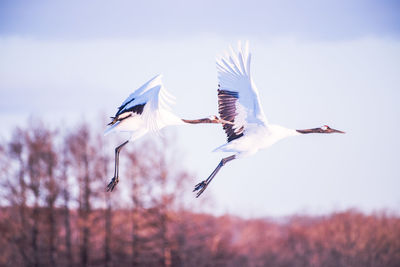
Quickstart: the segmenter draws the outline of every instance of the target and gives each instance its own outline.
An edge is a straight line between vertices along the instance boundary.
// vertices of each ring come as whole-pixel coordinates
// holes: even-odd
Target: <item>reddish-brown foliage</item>
[[[81,126],[72,134],[61,135],[44,127],[32,125],[29,130],[17,129],[11,140],[0,145],[0,266],[253,266],[400,266],[400,217],[383,213],[368,215],[352,210],[319,217],[297,216],[279,220],[267,219],[244,219],[229,215],[218,217],[206,214],[197,214],[183,209],[181,204],[189,176],[185,170],[174,167],[171,147],[166,139],[159,143],[142,143],[138,150],[126,149],[122,160],[124,168],[130,170],[123,175],[117,190],[109,194],[104,191],[111,173],[108,164],[113,164],[109,155],[114,152],[100,137],[94,136],[89,128]],[[125,194],[121,194],[123,187],[127,189]]]

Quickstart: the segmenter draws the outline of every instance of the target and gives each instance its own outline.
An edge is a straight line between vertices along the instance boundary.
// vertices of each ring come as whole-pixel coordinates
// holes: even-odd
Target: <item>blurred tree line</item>
[[[36,121],[24,128],[16,128],[10,138],[0,143],[0,266],[322,266],[400,266],[400,217],[392,215],[382,214],[367,215],[354,211],[350,211],[319,217],[295,216],[279,221],[271,219],[244,219],[228,215],[219,217],[193,212],[193,208],[185,204],[185,192],[190,192],[193,181],[174,155],[179,155],[169,138],[146,141],[124,148],[121,165],[121,180],[115,191],[107,194],[104,189],[112,174],[113,150],[101,133],[83,124],[70,132],[54,130],[42,123]]]

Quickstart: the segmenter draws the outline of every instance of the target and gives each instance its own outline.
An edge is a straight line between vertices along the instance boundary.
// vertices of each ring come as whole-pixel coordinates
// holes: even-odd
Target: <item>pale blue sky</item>
[[[74,122],[83,114],[88,118],[98,119],[99,111],[111,116],[117,107],[130,92],[158,73],[163,73],[165,86],[177,97],[175,112],[183,117],[193,118],[216,113],[216,78],[215,57],[231,44],[235,45],[238,40],[249,39],[253,60],[253,77],[260,91],[261,101],[269,121],[291,128],[309,128],[325,124],[346,131],[346,135],[319,135],[296,137],[281,142],[251,157],[234,161],[222,169],[201,199],[189,199],[194,202],[207,201],[209,209],[219,214],[226,212],[247,216],[288,215],[297,212],[322,213],[350,208],[357,208],[368,212],[383,209],[400,212],[400,176],[397,169],[400,147],[399,134],[400,30],[399,4],[394,1],[226,1],[198,1],[114,1],[112,6],[106,1],[22,1],[1,1],[0,6],[0,117],[3,122],[1,134],[5,135],[13,125],[23,124],[30,115],[42,116],[56,124],[64,120]],[[199,181],[207,177],[224,154],[209,152],[226,141],[223,132],[218,126],[191,126],[178,128],[179,145],[184,150],[186,167],[196,173]],[[117,137],[107,136],[116,142]]]
[[[400,4],[396,1],[345,0],[309,1],[284,0],[278,1],[264,1],[250,0],[245,2],[238,0],[226,0],[214,1],[210,0],[196,1],[173,0],[167,1],[154,0],[138,1],[112,1],[100,0],[80,1],[76,0],[68,1],[23,1],[19,0],[7,1],[2,0],[1,4],[0,17],[0,31],[7,35],[19,34],[48,39],[63,39],[122,38],[179,39],[183,36],[192,36],[201,33],[213,33],[224,36],[257,36],[262,38],[285,35],[289,35],[301,38],[308,38],[324,40],[335,40],[359,38],[366,35],[383,36],[398,36],[400,29],[398,12]]]

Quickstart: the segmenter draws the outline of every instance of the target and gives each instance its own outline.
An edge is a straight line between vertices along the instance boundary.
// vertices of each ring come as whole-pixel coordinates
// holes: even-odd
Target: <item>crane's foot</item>
[[[196,199],[197,198],[203,193],[206,188],[207,188],[208,184],[206,181],[201,181],[203,182],[198,183],[195,187],[193,191],[194,192],[198,191],[196,195]]]
[[[117,184],[118,184],[119,180],[119,178],[117,177],[113,177],[111,181],[107,186],[107,192],[112,192]]]

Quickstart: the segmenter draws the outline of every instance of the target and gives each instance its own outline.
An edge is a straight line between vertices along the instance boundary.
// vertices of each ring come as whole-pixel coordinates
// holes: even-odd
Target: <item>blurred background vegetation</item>
[[[218,216],[197,212],[197,208],[185,201],[195,182],[188,170],[179,164],[180,153],[169,135],[151,139],[126,147],[121,156],[121,180],[115,191],[108,194],[105,189],[113,171],[113,148],[102,135],[102,131],[95,130],[84,123],[69,131],[54,129],[37,120],[33,120],[24,128],[15,128],[10,138],[3,139],[0,146],[0,266],[333,266],[400,266],[400,217],[384,212],[367,215],[354,210],[322,216],[295,215],[283,218],[272,218],[246,219],[230,215]],[[206,199],[200,198],[197,202],[201,207]]]

